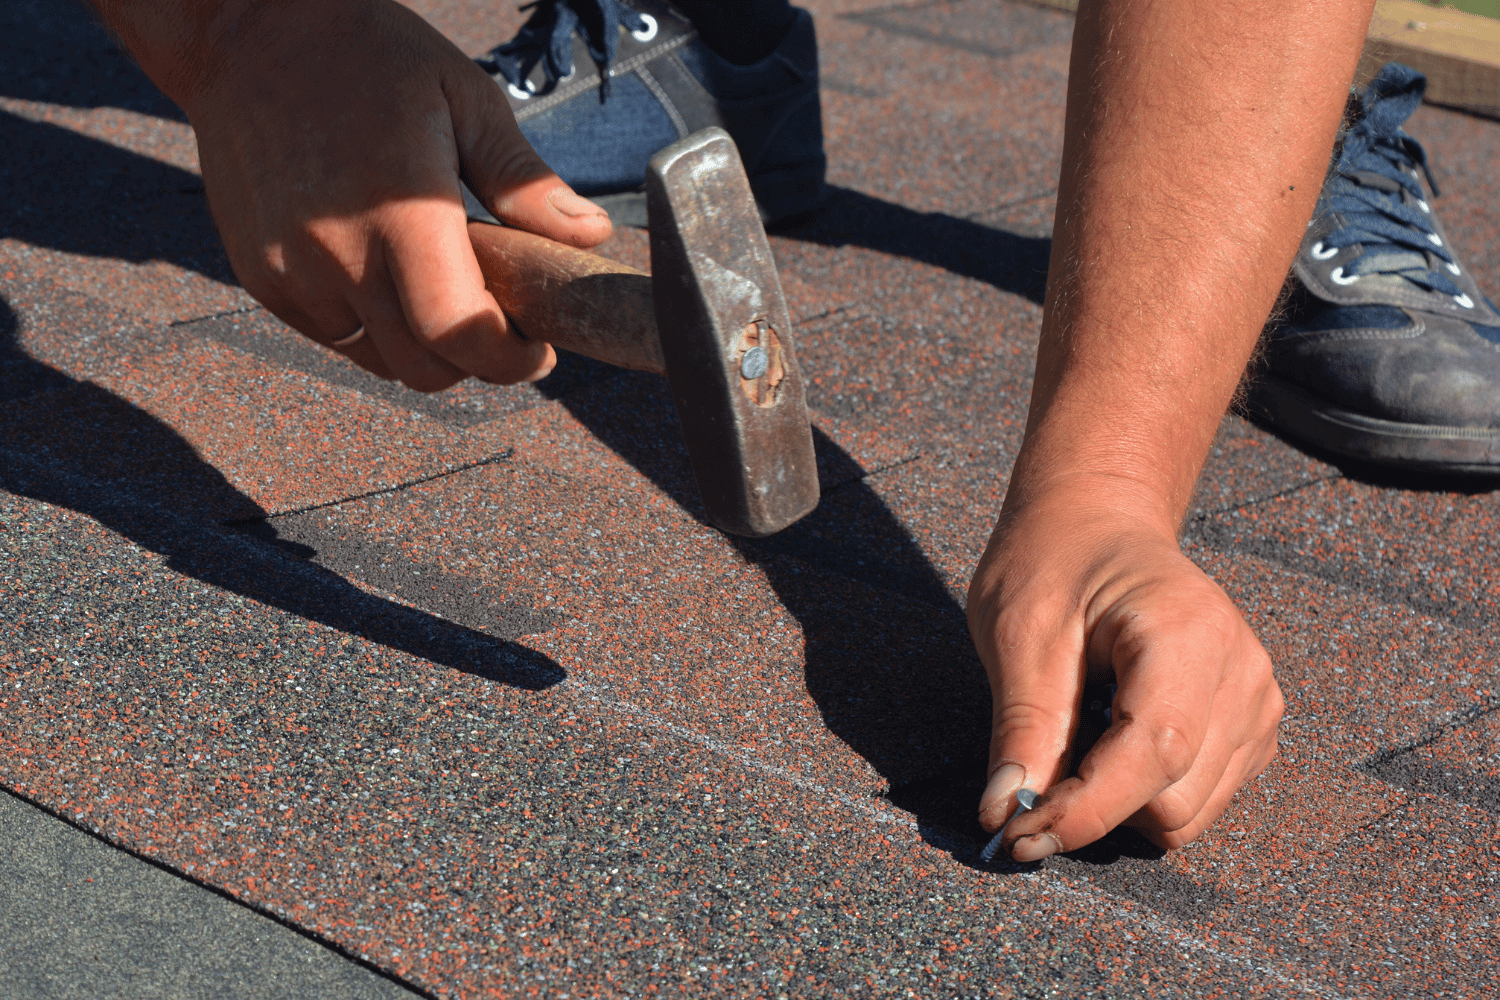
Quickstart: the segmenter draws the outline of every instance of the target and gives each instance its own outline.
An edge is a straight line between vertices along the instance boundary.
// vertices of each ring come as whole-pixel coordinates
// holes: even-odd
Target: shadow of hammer
[[[666,374],[708,519],[727,533],[759,538],[783,529],[815,509],[820,493],[803,382],[794,351],[791,323],[770,248],[734,142],[723,129],[709,127],[666,148],[650,161],[646,181],[652,274],[519,230],[470,220],[469,235],[489,289],[518,333],[620,367]]]

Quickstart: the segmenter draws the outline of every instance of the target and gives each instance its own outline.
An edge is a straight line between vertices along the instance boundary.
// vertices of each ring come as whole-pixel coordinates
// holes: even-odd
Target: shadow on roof
[[[165,119],[186,122],[186,115],[171,101],[165,97],[104,29],[81,0],[8,0],[0,6],[0,31],[5,39],[5,58],[0,61],[0,95],[81,108],[115,107]]]
[[[1021,235],[941,213],[926,213],[853,190],[830,186],[828,199],[815,214],[796,224],[774,229],[778,236],[834,247],[853,245],[915,260],[979,281],[1040,304],[1043,298],[1051,247],[1051,238]]]
[[[990,686],[969,638],[964,608],[910,533],[870,485],[864,470],[828,436],[813,428],[823,495],[819,507],[804,519],[770,538],[752,540],[727,536],[747,561],[756,565],[804,633],[805,684],[828,728],[889,781],[888,803],[913,815],[925,840],[967,865],[998,871],[1030,870],[1021,866],[986,866],[977,857],[987,839],[976,818],[987,769],[990,716]],[[665,378],[617,369],[573,354],[561,354],[558,368],[536,385],[697,518],[707,524]]]
[[[6,435],[12,441],[0,446],[0,489],[82,513],[145,549],[161,555],[173,571],[349,634],[490,680],[528,689],[548,688],[566,677],[562,667],[540,653],[366,592],[335,573],[284,551],[286,547],[205,521],[193,521],[158,501],[159,484],[150,481],[161,469],[209,506],[264,514],[174,431],[145,411],[93,384],[77,381],[27,355],[19,343],[17,316],[0,298],[0,404],[29,400],[32,412]],[[71,420],[81,412],[96,417],[92,425]],[[48,419],[49,403],[70,419]]]
[[[0,236],[33,245],[96,258],[111,258],[137,263],[160,259],[225,284],[237,284],[210,215],[201,180],[196,174],[53,125],[0,111],[0,142],[7,153],[0,161],[0,188],[9,192],[0,207]]]

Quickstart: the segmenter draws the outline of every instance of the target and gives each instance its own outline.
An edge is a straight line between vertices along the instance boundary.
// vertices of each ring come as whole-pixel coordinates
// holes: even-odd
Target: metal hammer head
[[[662,350],[682,429],[709,518],[724,531],[753,538],[773,534],[809,513],[818,503],[819,486],[802,378],[794,352],[791,323],[767,239],[734,142],[725,130],[710,127],[665,148],[651,160],[646,178],[655,312]]]

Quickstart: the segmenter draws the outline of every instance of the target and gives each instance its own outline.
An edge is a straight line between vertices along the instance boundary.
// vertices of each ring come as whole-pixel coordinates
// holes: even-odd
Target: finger
[[[494,298],[487,289],[469,238],[463,205],[456,192],[451,199],[413,199],[388,206],[382,214],[383,260],[399,298],[404,325],[413,344],[460,372],[500,384],[537,380],[546,375],[557,362],[550,344],[521,338],[509,326]]]
[[[1251,734],[1251,739],[1237,738],[1223,745],[1212,753],[1201,753],[1187,777],[1162,792],[1126,822],[1168,850],[1191,842],[1222,814],[1240,788],[1260,774],[1277,754],[1277,736],[1286,703],[1273,677],[1261,689],[1249,694],[1235,693],[1215,698],[1215,709],[1241,715],[1248,711],[1259,717],[1238,728]],[[1226,719],[1210,726],[1211,733],[1236,732]]]
[[[1059,783],[1038,799],[1035,807],[1011,825],[1006,846],[1017,861],[1033,861],[1061,851],[1073,850],[1095,841],[1140,812],[1151,801],[1182,778],[1198,753],[1188,734],[1190,724],[1174,713],[1146,713],[1138,716],[1117,708],[1115,722],[1085,759],[1077,776]],[[1217,786],[1228,756],[1207,755],[1202,762],[1209,789]],[[1186,806],[1184,810],[1195,816],[1204,803],[1201,799]]]
[[[1243,745],[1233,754],[1217,785],[1206,798],[1198,813],[1186,823],[1167,830],[1153,807],[1149,806],[1125,823],[1164,849],[1171,850],[1188,844],[1215,822],[1226,809],[1240,789],[1264,770],[1277,753],[1277,741],[1274,732],[1268,736]]]
[[[242,276],[241,281],[248,291],[277,318],[313,341],[347,357],[356,364],[380,378],[392,380],[396,377],[370,338],[366,336],[341,346],[333,343],[365,328],[356,311],[344,300],[313,295],[299,296],[306,305],[297,305],[279,283],[256,274],[248,280]]]
[[[360,336],[351,342],[330,344],[331,349],[343,355],[360,367],[383,379],[395,381],[397,377],[381,355],[373,340],[361,324],[357,332]]]
[[[548,167],[524,137],[503,94],[491,79],[470,61],[466,60],[443,81],[451,111],[463,178],[478,198],[497,218],[513,226],[577,247],[592,247],[609,238],[613,230],[608,216],[601,207],[579,196]]]
[[[1013,823],[1007,835],[1015,859],[1029,861],[1089,844],[1133,816],[1169,788],[1181,783],[1182,812],[1189,818],[1201,810],[1210,791],[1216,787],[1244,729],[1240,722],[1220,720],[1213,739],[1208,739],[1215,698],[1236,644],[1220,630],[1220,615],[1211,608],[1192,620],[1163,615],[1147,627],[1129,612],[1116,618],[1127,625],[1116,629],[1109,654],[1120,683],[1113,706],[1113,722],[1080,765],[1078,775],[1047,791],[1033,810]],[[1202,770],[1199,780],[1184,782],[1196,764]],[[1227,701],[1220,713],[1227,719],[1236,707]],[[1236,615],[1229,628],[1240,625]]]
[[[1222,812],[1237,790],[1262,771],[1276,754],[1278,730],[1286,705],[1265,650],[1241,620],[1228,654],[1228,672],[1214,699],[1204,744],[1187,775],[1160,793],[1126,822],[1164,847],[1176,847],[1191,841]]]
[[[361,340],[370,342],[388,367],[408,387],[421,392],[440,391],[464,379],[467,374],[419,341],[410,325],[404,305],[384,256],[386,248],[373,244],[367,252],[364,270],[354,297],[354,304],[367,335]]]
[[[1077,709],[1086,673],[1081,631],[1056,635],[1044,643],[1034,643],[1024,626],[1018,629],[1003,616],[995,627],[1000,634],[987,645],[1003,659],[991,669],[993,708],[990,760],[987,787],[980,803],[980,822],[991,833],[1003,826],[1015,808],[1015,792],[1022,787],[1038,790],[1048,788],[1058,777],[1077,725]],[[1020,634],[1019,640],[1006,642],[1007,637]],[[976,636],[976,647],[986,649]]]

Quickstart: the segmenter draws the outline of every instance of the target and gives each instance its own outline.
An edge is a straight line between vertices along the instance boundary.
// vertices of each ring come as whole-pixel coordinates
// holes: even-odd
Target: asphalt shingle
[[[0,67],[0,129],[6,140],[0,254],[0,785],[139,855],[348,952],[433,996],[1317,996],[1487,996],[1496,988],[1497,686],[1489,573],[1495,494],[1346,471],[1227,416],[1183,532],[1187,551],[1233,596],[1272,655],[1289,704],[1280,756],[1199,842],[1166,855],[1128,832],[1037,866],[982,866],[974,807],[983,780],[989,693],[963,621],[964,586],[995,518],[1024,424],[1050,241],[1070,32],[1067,16],[1010,2],[817,2],[833,199],[824,215],[772,236],[809,384],[824,501],[809,518],[770,540],[731,540],[706,525],[664,380],[571,357],[534,387],[462,386],[429,398],[372,378],[285,329],[237,288],[210,226],[186,121],[80,13],[27,0],[0,15],[21,56]],[[1500,124],[1428,107],[1409,124],[1437,161],[1445,225],[1484,286],[1500,292]],[[416,5],[470,52],[509,36],[523,14],[462,0]],[[621,231],[603,250],[638,267],[649,262],[644,234]]]

